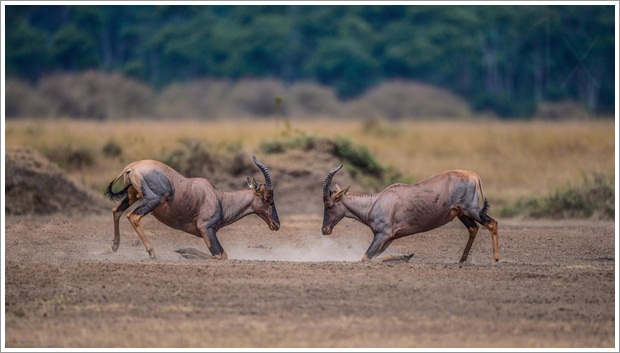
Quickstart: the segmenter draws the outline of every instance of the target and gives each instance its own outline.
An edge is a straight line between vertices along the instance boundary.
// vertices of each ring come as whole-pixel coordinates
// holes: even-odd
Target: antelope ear
[[[253,186],[253,187],[256,192],[260,192],[259,191],[261,184],[254,178],[252,178]]]
[[[256,191],[258,191],[258,190],[260,186],[256,180],[257,179],[252,178],[251,180],[250,177],[247,177],[247,180],[248,186]]]
[[[339,201],[345,196],[348,191],[350,187],[349,185],[347,188],[341,191],[339,191],[335,197],[335,201]]]

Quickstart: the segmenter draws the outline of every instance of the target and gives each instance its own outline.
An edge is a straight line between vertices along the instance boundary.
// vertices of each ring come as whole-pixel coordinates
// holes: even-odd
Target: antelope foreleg
[[[383,233],[375,233],[375,235],[372,242],[368,249],[362,258],[362,261],[392,262],[398,262],[402,261],[407,262],[413,257],[414,253],[409,253],[398,255],[389,255],[380,257],[376,257],[385,251],[395,238]]]
[[[227,254],[224,250],[219,241],[216,235],[215,229],[211,227],[207,227],[205,228],[201,228],[201,234],[204,240],[212,255],[211,258],[224,260],[228,258]]]

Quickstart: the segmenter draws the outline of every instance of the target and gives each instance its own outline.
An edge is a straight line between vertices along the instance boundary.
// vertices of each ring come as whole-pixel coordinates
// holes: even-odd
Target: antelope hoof
[[[215,259],[220,260],[227,260],[228,258],[228,256],[226,252],[224,250],[221,254],[217,255],[214,256]]]
[[[414,253],[407,253],[402,255],[401,256],[401,257],[405,262],[409,262],[414,255]]]
[[[119,247],[119,242],[113,241],[112,248],[113,252],[117,252],[117,251]]]
[[[150,259],[156,259],[156,256],[154,250],[147,250]]]

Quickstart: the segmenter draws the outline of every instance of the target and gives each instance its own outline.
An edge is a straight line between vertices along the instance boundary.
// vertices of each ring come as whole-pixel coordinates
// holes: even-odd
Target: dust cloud
[[[327,261],[350,262],[360,261],[368,245],[364,239],[339,239],[329,236],[305,236],[302,238],[296,238],[296,244],[274,244],[266,246],[262,244],[258,245],[247,245],[243,247],[239,245],[231,248],[228,252],[230,259],[245,260],[281,261],[300,262],[323,262]]]

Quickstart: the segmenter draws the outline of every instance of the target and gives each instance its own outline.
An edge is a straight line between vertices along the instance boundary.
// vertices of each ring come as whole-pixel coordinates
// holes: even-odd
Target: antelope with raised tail
[[[345,217],[354,219],[370,227],[375,236],[361,261],[376,260],[383,261],[400,260],[409,261],[414,254],[377,257],[386,250],[393,240],[406,236],[431,230],[444,225],[458,217],[468,230],[469,238],[459,262],[461,266],[466,261],[479,228],[478,222],[490,231],[493,251],[492,262],[499,262],[498,222],[488,215],[489,204],[483,195],[480,177],[475,172],[460,170],[452,170],[436,175],[412,185],[402,184],[393,184],[376,194],[348,194],[348,187],[342,191],[337,184],[332,187],[331,183],[334,176],[343,166],[339,165],[327,173],[323,183],[324,216],[321,234],[330,235],[335,225]],[[484,200],[482,210],[479,206],[480,197]]]
[[[254,162],[264,175],[265,183],[259,183],[253,178],[247,178],[249,189],[236,191],[225,191],[215,188],[206,178],[186,178],[168,165],[154,160],[140,160],[127,165],[122,171],[109,185],[106,190],[106,195],[113,201],[120,200],[119,204],[113,208],[114,232],[112,250],[116,253],[120,242],[119,220],[123,212],[135,203],[139,204],[127,216],[131,224],[145,246],[150,258],[156,258],[154,249],[140,224],[140,220],[149,213],[165,225],[203,238],[212,255],[193,249],[180,249],[176,251],[186,258],[198,257],[203,258],[224,259],[228,258],[216,235],[218,230],[250,214],[256,214],[265,221],[271,230],[278,231],[280,224],[274,201],[272,179],[268,168],[253,155]],[[114,185],[122,179],[125,188],[117,192],[112,191]]]

